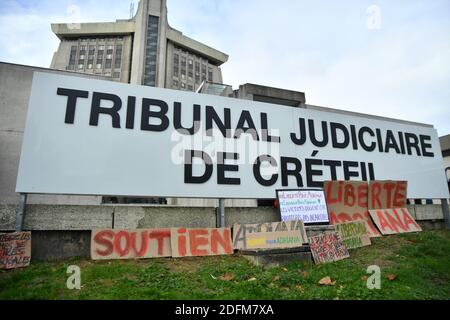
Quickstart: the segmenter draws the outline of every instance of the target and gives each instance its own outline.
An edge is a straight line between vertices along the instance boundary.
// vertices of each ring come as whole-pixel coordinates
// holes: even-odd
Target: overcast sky
[[[306,92],[307,104],[324,106],[432,124],[436,127],[440,136],[450,133],[450,0],[421,1],[407,0],[368,1],[362,0],[325,1],[287,0],[168,0],[169,24],[187,35],[228,54],[231,58],[222,66],[224,82],[236,88],[240,85],[248,82]],[[110,21],[129,18],[131,0],[62,0],[0,0],[0,61],[45,67],[49,67],[53,53],[57,49],[58,40],[49,27],[51,22],[83,22]]]

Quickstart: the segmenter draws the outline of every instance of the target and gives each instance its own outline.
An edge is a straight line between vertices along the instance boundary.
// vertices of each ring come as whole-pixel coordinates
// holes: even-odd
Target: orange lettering
[[[381,202],[380,198],[381,190],[381,184],[377,182],[376,183],[372,183],[370,184],[371,202],[371,208],[377,209],[375,208],[381,208]]]
[[[147,231],[142,231],[141,234],[141,246],[140,250],[137,250],[136,236],[136,232],[132,232],[131,235],[131,242],[134,250],[136,254],[136,256],[140,257],[144,256],[148,249],[149,245],[149,241]]]
[[[220,234],[220,230],[216,229],[213,229],[211,235],[211,251],[216,254],[220,253],[219,252],[218,248],[218,244],[220,244],[224,251],[224,253],[229,254],[233,253],[233,251],[231,243],[231,237],[230,230],[228,229],[224,229],[222,235]]]
[[[393,203],[393,207],[400,208],[406,207],[406,185],[407,185],[406,181],[399,181],[395,190],[394,198]]]
[[[377,210],[376,212],[379,220],[379,224],[380,228],[384,231],[387,228],[392,229],[390,230],[398,232],[398,230],[393,228],[392,227],[384,217],[383,215],[383,211],[381,210]]]
[[[209,254],[209,250],[205,249],[201,249],[198,247],[203,246],[209,246],[210,243],[208,237],[207,237],[209,232],[205,229],[190,229],[192,230],[188,230],[189,235],[190,247],[191,254],[194,256],[202,256],[207,255]]]
[[[183,257],[186,256],[187,252],[186,247],[186,238],[184,234],[185,232],[186,234],[186,230],[185,228],[181,228],[177,230],[178,236],[178,251],[179,255]]]

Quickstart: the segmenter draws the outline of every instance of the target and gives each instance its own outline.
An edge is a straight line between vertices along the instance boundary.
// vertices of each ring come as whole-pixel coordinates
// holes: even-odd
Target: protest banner
[[[335,226],[336,230],[347,248],[348,249],[352,249],[370,245],[371,243],[370,238],[368,235],[366,224],[363,220],[356,221],[354,221],[337,224]]]
[[[324,181],[324,189],[330,217],[330,224],[335,225],[341,223],[361,220],[365,222],[368,234],[371,237],[379,237],[381,235],[371,220],[368,210],[368,190],[369,188],[367,182],[359,181]]]
[[[12,269],[16,268],[25,267],[29,265],[31,260],[31,232],[17,232],[13,233],[0,233],[0,269]]]
[[[309,238],[310,243],[310,247],[315,263],[318,264],[337,261],[350,257],[347,249],[337,232],[326,232]]]
[[[348,251],[337,232],[326,232],[316,236],[310,237],[310,246],[313,257],[316,264],[338,261],[349,257]]]
[[[93,260],[112,259],[130,259],[143,258],[166,257],[170,257],[172,253],[170,238],[170,229],[147,229],[125,230],[102,229],[92,230],[91,237],[91,257]]]
[[[383,235],[387,235],[400,233],[415,232],[422,231],[421,227],[416,223],[410,214],[407,208],[399,208],[395,209],[391,208],[392,209],[383,209],[369,210],[371,216],[373,220]]]
[[[374,209],[403,208],[406,208],[407,202],[407,181],[369,181],[369,189],[368,208],[369,210]]]
[[[278,205],[281,217],[281,220],[285,221],[296,220],[301,220],[306,224],[319,224],[324,223],[328,224],[329,220],[328,212],[324,192],[322,189],[284,189],[280,190],[276,190],[276,194],[278,201]]]
[[[172,257],[198,256],[221,255],[233,253],[233,247],[231,237],[231,232],[230,228],[171,228],[171,235]]]
[[[308,243],[308,239],[306,233],[303,221],[299,220],[294,220],[290,221],[285,221],[269,223],[253,224],[235,224],[233,227],[233,245],[234,249],[275,248],[281,248],[296,247],[300,246],[304,243]]]

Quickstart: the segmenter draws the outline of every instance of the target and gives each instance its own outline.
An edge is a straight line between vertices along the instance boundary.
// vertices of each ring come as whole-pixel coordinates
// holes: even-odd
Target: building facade
[[[52,24],[52,30],[61,41],[57,50],[54,54],[50,68],[54,69],[99,75],[110,78],[115,81],[134,84],[161,87],[180,90],[195,91],[199,88],[203,81],[222,83],[222,76],[220,66],[228,60],[228,55],[186,36],[181,32],[169,26],[167,18],[167,11],[166,0],[141,0],[136,13],[133,19],[102,23]]]

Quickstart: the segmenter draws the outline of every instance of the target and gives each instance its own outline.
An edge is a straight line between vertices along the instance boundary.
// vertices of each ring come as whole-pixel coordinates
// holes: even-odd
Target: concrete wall
[[[18,194],[15,193],[15,188],[19,162],[23,135],[28,107],[28,101],[30,96],[33,73],[35,71],[68,75],[80,77],[101,79],[106,80],[108,79],[100,76],[88,75],[72,72],[54,70],[6,63],[0,62],[0,203],[9,203],[15,204],[18,200]],[[28,203],[47,203],[74,204],[82,202],[85,204],[101,204],[101,198],[96,196],[86,196],[30,195],[28,199]]]
[[[38,205],[28,204],[26,208],[24,223],[24,230],[41,231],[55,230],[86,231],[97,228],[136,229],[141,228],[190,227],[216,227],[216,209],[212,207],[189,207],[145,205]],[[236,223],[259,223],[280,221],[278,210],[272,207],[226,207],[226,226],[231,226]],[[418,221],[443,221],[443,214],[441,205],[411,205],[407,207],[413,217]],[[0,204],[0,231],[12,231],[15,227],[15,215],[16,205],[10,204]]]
[[[32,260],[53,260],[75,256],[82,257],[89,257],[90,239],[90,230],[97,228],[131,229],[148,228],[191,227],[207,227],[212,228],[217,226],[216,208],[206,207],[190,207],[125,205],[74,206],[66,205],[27,205],[23,229],[32,231]],[[270,207],[261,207],[257,208],[226,208],[226,226],[230,227],[237,223],[258,223],[279,221],[280,217],[277,209]],[[424,229],[435,229],[444,227],[444,223],[441,205],[412,205],[407,207],[412,215]],[[5,204],[0,204],[0,232],[7,231],[13,231],[15,226],[15,205]]]

